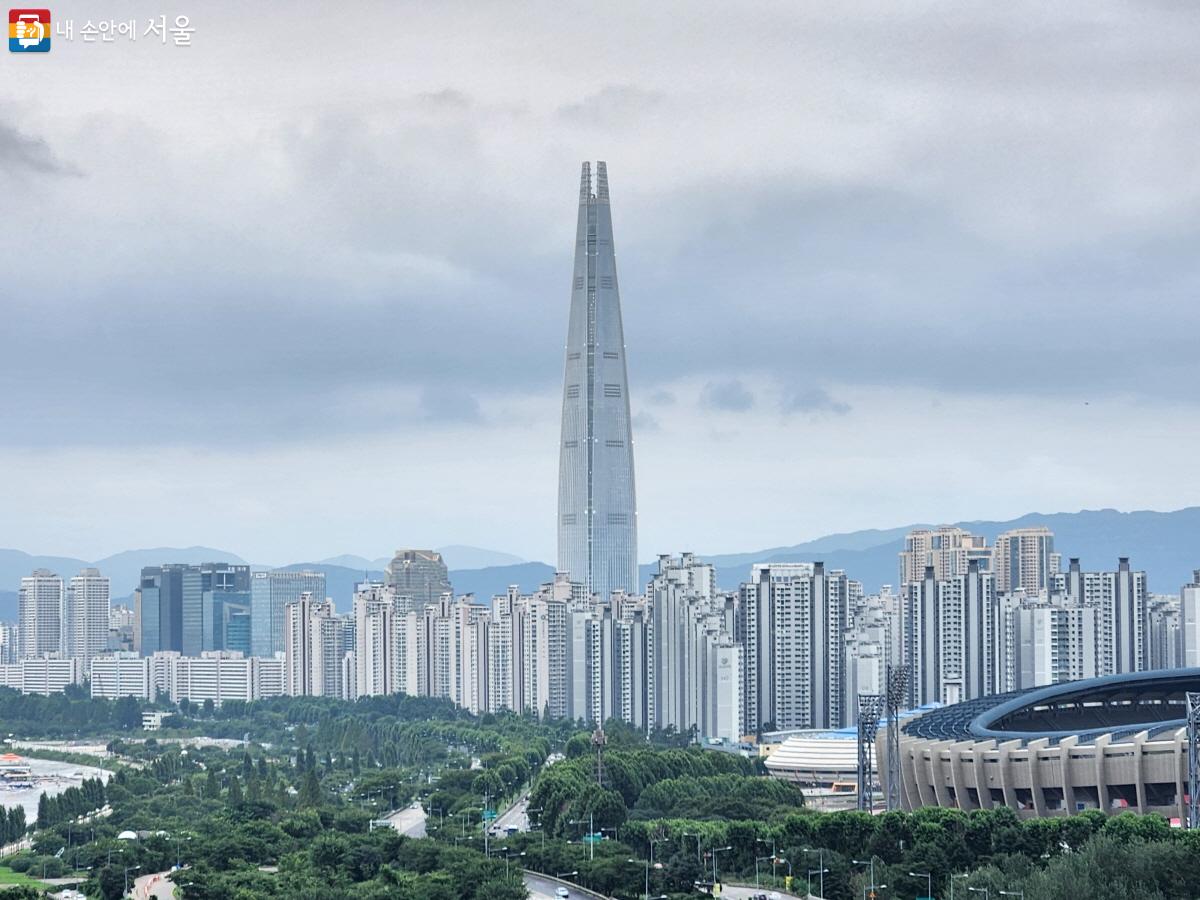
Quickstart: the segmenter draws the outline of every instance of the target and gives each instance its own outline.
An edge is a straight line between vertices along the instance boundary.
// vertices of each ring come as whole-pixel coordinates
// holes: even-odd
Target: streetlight
[[[932,898],[932,878],[931,873],[908,872],[910,877],[925,877],[927,880],[927,889],[926,898]]]
[[[774,859],[777,855],[776,839],[772,838],[769,843],[771,846],[772,870],[772,882],[774,886],[775,874],[775,866]],[[766,839],[758,838],[755,843],[767,844],[768,842]],[[756,875],[756,887],[758,886]]]
[[[824,873],[829,871],[825,866],[823,858],[824,848],[819,848],[815,850],[806,847],[801,849],[805,854],[813,853],[817,853],[819,857],[818,863],[818,867],[821,873],[819,883],[820,896],[824,899]]]
[[[870,868],[870,885],[871,899],[875,896],[877,889],[875,882],[874,869],[874,854],[870,859],[866,861],[855,859],[851,862],[856,865],[868,865]],[[864,898],[866,895],[866,888],[864,888]]]
[[[997,893],[1004,896],[1013,896],[1018,897],[1022,900],[1024,900],[1024,891],[1004,891],[1002,890]]]
[[[967,872],[962,874],[951,874],[950,879],[950,900],[953,900],[954,896],[954,883],[956,879],[967,878],[970,876]]]
[[[807,890],[808,895],[811,896],[811,874],[818,873],[823,882],[823,874],[831,870],[828,869],[807,869],[807,881],[808,885]]]
[[[589,848],[589,862],[594,860],[594,848],[595,844],[594,831],[594,814],[589,811],[589,816],[586,822],[588,829],[587,841]],[[585,820],[570,820],[568,824],[585,824]]]
[[[759,866],[759,862],[767,860],[774,860],[774,855],[759,857],[755,857],[755,886],[756,888],[760,887]]]
[[[124,892],[123,896],[129,894],[129,881],[128,876],[130,871],[136,871],[140,869],[140,864],[135,866],[128,866],[124,868]]]
[[[989,900],[989,889],[985,888],[973,887],[969,886],[968,889],[971,892],[980,892],[984,894],[984,900]]]
[[[720,852],[725,852],[733,850],[732,846],[725,846],[727,847],[716,848],[712,848],[711,853],[713,865],[713,879],[714,889],[718,882],[717,865],[717,854]]]
[[[523,851],[519,853],[511,854],[505,853],[506,867],[506,880],[510,879],[510,859],[523,857],[527,854]],[[508,847],[503,849],[507,851]]]
[[[686,832],[682,832],[681,837],[695,837],[697,846],[697,863],[702,865],[701,852],[701,835],[697,833]]]

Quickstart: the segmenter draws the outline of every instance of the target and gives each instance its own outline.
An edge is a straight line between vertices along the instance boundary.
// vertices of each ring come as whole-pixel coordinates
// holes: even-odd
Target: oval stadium
[[[1107,676],[985,697],[927,711],[901,724],[901,793],[904,809],[939,806],[970,810],[1006,806],[1027,817],[1068,815],[1093,808],[1112,813],[1128,810],[1180,820],[1186,815],[1188,773],[1186,693],[1200,691],[1200,667]],[[886,773],[884,733],[881,729],[877,747],[880,773]]]

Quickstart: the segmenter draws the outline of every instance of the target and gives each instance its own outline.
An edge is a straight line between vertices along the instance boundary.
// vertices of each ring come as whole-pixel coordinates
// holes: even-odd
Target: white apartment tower
[[[771,724],[777,729],[842,727],[849,720],[851,704],[847,703],[846,657],[843,636],[850,624],[850,609],[861,603],[862,585],[847,578],[842,571],[825,572],[823,563],[755,564],[751,582],[741,585],[735,637],[744,645],[744,733],[756,732]]]
[[[21,579],[18,597],[19,651],[21,658],[26,659],[60,654],[62,647],[62,617],[65,587],[62,578],[46,569],[39,569]]]
[[[316,601],[308,592],[302,594],[298,602],[285,606],[284,655],[284,692],[292,696],[324,696],[344,698],[352,692],[352,686],[346,683],[343,658],[343,625],[329,600]]]
[[[86,672],[91,658],[106,652],[109,634],[110,579],[94,568],[86,568],[71,579],[65,595],[62,623],[62,651],[64,656],[80,659]]]

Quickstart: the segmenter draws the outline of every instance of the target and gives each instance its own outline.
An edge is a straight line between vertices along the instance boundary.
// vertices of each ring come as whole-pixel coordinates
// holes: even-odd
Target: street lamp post
[[[589,816],[586,822],[588,826],[587,842],[589,847],[589,862],[594,860],[594,814],[589,811]],[[569,824],[584,824],[584,820],[571,820]]]
[[[819,875],[822,882],[823,880],[823,873],[830,871],[827,869],[807,869],[807,879],[808,883],[807,892],[810,897],[811,895],[811,875],[815,873]]]
[[[932,898],[932,877],[931,873],[909,872],[909,877],[925,877],[927,880],[927,887],[926,898]]]
[[[510,879],[510,859],[523,857],[527,854],[523,851],[519,853],[511,854],[505,853],[506,867],[506,880]],[[506,852],[507,848],[505,848]]]
[[[774,860],[777,855],[776,839],[772,838],[769,842],[771,846],[772,870],[772,880],[773,886],[775,879],[775,864]],[[761,843],[765,845],[768,841],[761,838],[756,839],[756,843]],[[756,887],[758,886],[756,880]]]
[[[718,882],[717,855],[720,852],[726,852],[732,850],[732,846],[725,846],[727,847],[716,848],[712,848],[711,852],[713,864],[713,879],[714,889]]]
[[[701,847],[701,835],[697,833],[682,832],[682,837],[696,837],[697,853],[697,864],[702,866]]]
[[[973,892],[978,892],[984,894],[984,900],[989,900],[989,888],[984,888],[974,887],[968,886],[968,891]]]
[[[870,859],[866,861],[855,859],[851,861],[856,865],[868,865],[870,869],[870,895],[873,900],[877,891],[874,872],[874,854]],[[864,888],[864,897],[867,891]]]
[[[950,879],[950,900],[954,900],[954,883],[956,879],[965,878],[969,877],[969,875],[965,873],[961,874],[951,874]]]
[[[136,865],[134,866],[128,866],[124,868],[124,895],[129,894],[129,881],[128,876],[130,871],[136,871],[140,869],[141,865]]]
[[[1019,897],[1020,900],[1024,900],[1024,891],[1004,891],[1002,890],[998,892],[1000,895],[1007,896]]]
[[[824,848],[819,848],[816,850],[809,848],[802,848],[804,853],[817,853],[819,857],[818,866],[820,870],[820,877],[819,884],[820,896],[824,899],[824,873],[828,871],[825,867],[823,859]]]

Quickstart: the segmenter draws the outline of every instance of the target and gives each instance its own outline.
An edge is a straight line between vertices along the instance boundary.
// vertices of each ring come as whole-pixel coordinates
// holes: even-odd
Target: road
[[[524,877],[524,881],[529,893],[530,900],[559,900],[556,891],[563,883],[551,878],[527,872]],[[569,886],[570,898],[584,898],[584,900],[603,900],[603,895],[591,892],[575,886]]]
[[[175,884],[168,879],[169,872],[146,874],[135,879],[133,883],[132,897],[136,900],[175,900]]]
[[[747,900],[759,894],[765,894],[772,900],[776,898],[783,900],[799,900],[799,895],[790,894],[782,892],[773,893],[770,888],[759,888],[725,884],[720,895],[727,900]]]
[[[526,832],[530,830],[530,824],[527,812],[528,806],[528,794],[523,794],[519,800],[499,815],[490,827],[492,837],[504,837],[507,833],[507,829],[511,827],[520,832]]]
[[[396,811],[384,818],[395,830],[408,837],[415,838],[426,838],[426,824],[427,814],[419,803],[414,803],[408,807]]]

